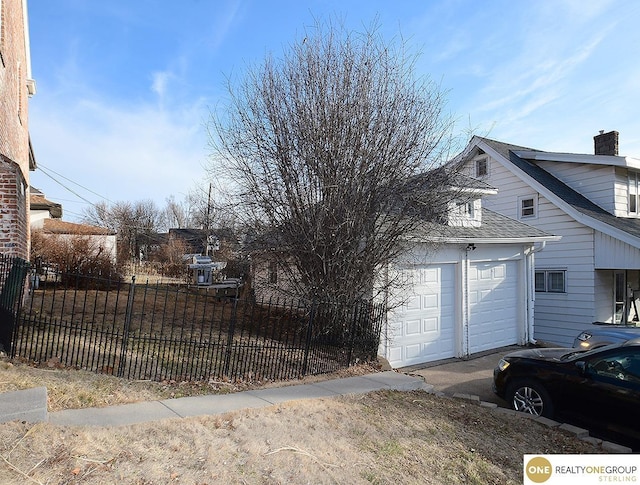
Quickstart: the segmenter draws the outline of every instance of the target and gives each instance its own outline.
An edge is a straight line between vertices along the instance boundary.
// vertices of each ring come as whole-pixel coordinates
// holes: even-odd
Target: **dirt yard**
[[[548,428],[522,417],[507,416],[465,401],[440,397],[420,391],[406,392],[383,391],[360,396],[297,401],[264,409],[239,411],[219,416],[172,420],[115,428],[83,428],[59,427],[46,423],[31,425],[17,422],[0,424],[0,481],[4,484],[44,483],[51,484],[153,484],[177,483],[190,484],[393,484],[517,484],[522,482],[522,462],[524,453],[598,453],[602,450],[561,431]],[[247,386],[275,385],[271,383],[209,383],[200,387],[168,383],[130,383],[110,377],[60,369],[40,369],[0,362],[0,392],[23,387],[26,381],[15,382],[23,376],[34,385],[51,385],[52,409],[91,406],[212,391],[217,385],[220,392],[233,392]],[[81,390],[84,381],[83,405],[71,396],[66,400],[61,396]]]

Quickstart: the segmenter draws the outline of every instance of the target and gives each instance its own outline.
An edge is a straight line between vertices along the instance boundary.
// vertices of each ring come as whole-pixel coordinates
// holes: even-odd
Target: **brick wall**
[[[23,4],[22,0],[1,0],[0,50],[0,253],[28,258],[29,240],[28,212],[27,207],[29,179],[29,155],[27,67],[29,61],[26,50]]]
[[[619,149],[619,133],[616,131],[612,131],[605,134],[602,130],[599,135],[594,136],[594,155],[606,155],[617,156]]]

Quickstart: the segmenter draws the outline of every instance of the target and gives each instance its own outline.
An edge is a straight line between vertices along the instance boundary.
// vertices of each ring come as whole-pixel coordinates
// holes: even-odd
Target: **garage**
[[[510,345],[516,344],[520,341],[519,320],[518,310],[521,305],[518,296],[518,265],[516,261],[506,261],[504,262],[493,262],[471,263],[469,270],[469,353],[474,353]]]
[[[523,304],[519,288],[520,274],[520,261],[478,261],[470,262],[462,260],[458,263],[437,264],[418,266],[403,272],[411,282],[413,289],[412,294],[402,306],[391,313],[389,323],[389,342],[386,354],[391,366],[397,368],[466,355],[515,344],[522,342],[523,317],[520,310]],[[468,264],[467,285],[463,284],[464,274],[460,269]]]
[[[403,272],[412,281],[413,292],[404,305],[392,312],[389,345],[387,353],[389,362],[393,367],[401,367],[456,356],[455,323],[455,264],[441,264],[417,267]]]

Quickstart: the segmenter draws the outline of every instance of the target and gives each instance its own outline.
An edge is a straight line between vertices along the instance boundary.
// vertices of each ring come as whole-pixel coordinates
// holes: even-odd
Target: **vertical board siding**
[[[595,239],[595,267],[599,269],[623,268],[628,269],[640,269],[640,250],[625,243],[600,232],[596,230]]]

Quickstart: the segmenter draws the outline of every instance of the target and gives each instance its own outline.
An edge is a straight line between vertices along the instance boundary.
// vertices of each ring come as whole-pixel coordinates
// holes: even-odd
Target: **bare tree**
[[[103,202],[98,203],[84,211],[83,222],[116,231],[118,242],[118,264],[123,264],[139,257],[138,235],[150,235],[158,231],[161,225],[162,214],[153,201],[149,200],[144,200],[133,203],[121,201],[110,205]]]
[[[404,239],[426,219],[438,218],[452,198],[441,189],[447,184],[448,172],[438,168],[449,143],[452,123],[444,113],[444,95],[437,84],[415,73],[417,55],[411,53],[403,41],[384,42],[375,25],[363,33],[348,32],[343,25],[319,22],[278,58],[268,56],[262,64],[247,68],[246,75],[236,84],[229,80],[230,101],[225,109],[211,115],[210,135],[213,151],[211,172],[229,174],[235,207],[255,226],[267,230],[279,270],[287,273],[287,288],[297,296],[346,299],[350,301],[372,295],[374,274],[401,254]]]
[[[185,202],[177,202],[174,196],[171,196],[166,199],[166,205],[163,214],[163,221],[166,231],[170,228],[186,228],[190,227],[189,209]]]

